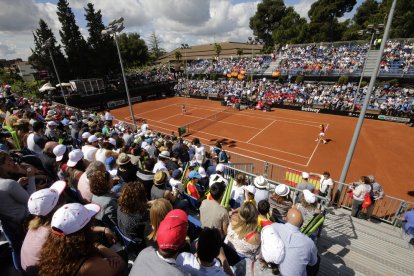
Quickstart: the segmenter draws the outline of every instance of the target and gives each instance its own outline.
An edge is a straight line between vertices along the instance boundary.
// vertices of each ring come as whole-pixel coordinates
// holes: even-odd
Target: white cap
[[[302,172],[302,178],[304,179],[308,179],[309,177],[309,173],[305,172]]]
[[[217,164],[216,167],[216,173],[217,171],[220,172],[224,172],[224,165],[222,164]]]
[[[261,252],[264,259],[267,263],[271,263],[278,264],[284,259],[285,253],[284,243],[279,236],[274,230],[272,225],[268,225],[263,228],[261,234]]]
[[[101,209],[99,205],[95,204],[90,204],[84,205],[77,203],[71,203],[63,206],[56,211],[52,218],[51,225],[52,229],[52,233],[63,236],[71,234],[76,232],[82,229],[89,223],[90,219],[96,215]]]
[[[207,176],[206,173],[205,169],[204,168],[200,166],[198,170],[198,172],[203,178]]]
[[[83,134],[82,132],[82,139],[88,139],[92,134],[88,132],[84,132]]]
[[[41,216],[45,216],[49,214],[53,210],[57,204],[60,196],[66,188],[66,181],[56,181],[50,188],[42,189],[33,193],[30,197],[28,201],[28,208],[29,212],[33,215]]]
[[[204,160],[204,155],[198,154],[196,155],[195,156],[196,162],[200,164],[203,164]]]
[[[55,122],[55,121],[51,120],[53,121],[50,121],[46,124],[49,126],[57,126],[60,125]]]
[[[92,135],[88,137],[88,141],[89,143],[93,143],[98,141],[98,138],[94,135]]]
[[[306,189],[304,191],[303,189],[303,194],[304,198],[307,203],[312,204],[316,202],[316,198],[315,194],[310,191]]]
[[[108,142],[114,146],[116,146],[116,140],[114,138],[110,138],[109,137]]]
[[[279,184],[275,189],[275,193],[280,196],[282,197],[288,195],[290,191],[290,190],[289,186],[288,186],[284,184]]]
[[[256,192],[256,188],[254,186],[250,185],[246,186],[244,186],[244,189],[250,193],[253,194],[257,193]]]
[[[47,115],[53,116],[57,114],[56,113],[54,110],[48,110],[47,113]]]
[[[70,167],[74,167],[84,156],[83,152],[79,149],[74,149],[76,150],[72,150],[69,154],[69,159],[67,163],[67,166]]]
[[[58,144],[60,145],[55,146],[53,149],[53,153],[56,157],[56,161],[60,161],[62,160],[64,155],[66,151],[66,146],[64,145]]]

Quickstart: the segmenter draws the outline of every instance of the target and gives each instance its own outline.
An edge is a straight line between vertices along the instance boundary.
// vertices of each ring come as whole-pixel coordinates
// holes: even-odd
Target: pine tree
[[[118,42],[121,54],[123,61],[125,67],[141,66],[146,64],[148,60],[149,56],[148,52],[148,48],[143,39],[141,39],[139,33],[131,33],[127,34],[123,33],[118,36]],[[119,62],[118,65],[119,67]]]
[[[69,67],[72,73],[75,78],[84,78],[88,77],[89,73],[89,67],[88,57],[89,57],[87,45],[85,40],[81,34],[79,28],[76,23],[74,14],[71,9],[67,0],[59,0],[57,4],[58,11],[57,12],[58,18],[62,26],[62,28],[59,32],[61,39],[67,58]]]
[[[56,45],[57,41],[52,31],[44,20],[40,18],[39,23],[39,28],[33,32],[34,42],[34,49],[31,48],[32,54],[29,58],[29,62],[36,68],[39,70],[47,70],[50,76],[53,76],[53,80],[57,82],[54,70],[50,56],[48,50],[43,47],[43,46],[48,39],[51,39],[51,51],[60,77],[62,81],[67,81],[70,77],[70,73],[68,69],[67,62],[63,54],[59,45]]]
[[[102,35],[102,31],[105,27],[102,21],[101,10],[95,11],[93,3],[88,3],[85,9],[85,17],[87,24],[89,35],[87,42],[90,55],[91,69],[91,76],[97,77],[101,78],[109,73],[117,72],[120,71],[120,67],[118,63],[118,58],[116,49],[115,44],[112,38],[108,35]]]
[[[155,32],[156,31],[153,31],[150,36],[149,41],[149,48],[151,56],[151,57],[154,61],[167,52],[161,47],[162,41],[157,35]]]

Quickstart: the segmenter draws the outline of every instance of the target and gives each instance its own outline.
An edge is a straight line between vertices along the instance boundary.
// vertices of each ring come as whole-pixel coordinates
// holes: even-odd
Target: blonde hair
[[[246,178],[245,174],[239,173],[237,174],[235,179],[237,184],[235,185],[239,186],[243,186],[245,184]]]
[[[232,218],[231,225],[232,229],[235,231],[238,236],[239,239],[242,239],[246,237],[249,233],[256,231],[257,227],[258,216],[258,212],[256,207],[253,203],[249,201],[250,202],[245,202],[240,208],[238,213],[237,216]]]
[[[150,240],[156,241],[156,235],[159,225],[163,219],[164,219],[168,212],[172,210],[173,208],[170,202],[164,198],[160,198],[153,201],[153,202],[150,209],[150,223],[152,227],[152,232],[146,237]]]

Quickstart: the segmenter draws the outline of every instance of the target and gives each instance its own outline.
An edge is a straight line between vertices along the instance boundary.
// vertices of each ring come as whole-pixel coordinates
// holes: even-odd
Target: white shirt
[[[104,116],[105,120],[107,121],[111,121],[115,118],[113,116],[110,112],[106,112]]]
[[[153,173],[155,173],[159,171],[163,171],[168,172],[168,169],[166,167],[164,162],[159,160],[158,161],[154,166],[153,171]]]
[[[200,155],[205,156],[205,149],[203,145],[198,146],[200,147],[195,147],[195,156]]]
[[[146,123],[145,123],[141,125],[141,132],[145,134],[148,128],[148,124]]]
[[[232,199],[239,204],[240,207],[244,202],[245,198],[245,193],[244,186],[238,186],[234,184],[233,183],[233,187],[231,193],[231,199]]]
[[[179,190],[177,191],[182,191],[183,189],[183,185],[180,180],[177,180],[173,178],[171,178],[169,182],[172,187],[173,192],[174,191]]]
[[[320,181],[320,192],[325,193],[328,191],[329,186],[332,186],[334,184],[331,178],[325,179],[323,175],[322,174]]]
[[[223,181],[227,187],[228,183],[228,180],[227,180],[222,176],[220,174],[214,173],[216,174],[212,174],[209,179],[209,184],[210,188],[211,186],[214,182],[219,182]]]
[[[184,252],[180,254],[179,254],[176,260],[176,264],[183,270],[186,272],[190,273],[191,275],[210,276],[226,276],[227,274],[225,273],[218,260],[215,260],[214,266],[208,267],[201,266],[197,259],[193,254],[185,252]]]

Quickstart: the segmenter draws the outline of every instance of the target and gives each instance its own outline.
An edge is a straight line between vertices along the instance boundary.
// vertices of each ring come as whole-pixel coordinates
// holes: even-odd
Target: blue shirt
[[[283,224],[278,223],[274,223],[272,226],[274,230],[280,237],[284,244],[285,248],[285,256],[283,260],[279,265],[279,269],[282,275],[287,276],[306,276],[306,266],[309,265],[311,266],[317,264],[317,249],[314,243],[311,239],[300,232],[299,228],[289,223]]]
[[[414,211],[409,211],[404,214],[404,218],[408,221],[404,224],[404,229],[407,233],[411,227],[412,228],[414,229]]]

